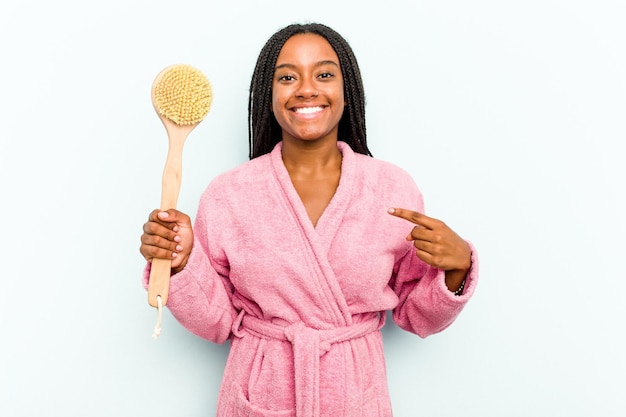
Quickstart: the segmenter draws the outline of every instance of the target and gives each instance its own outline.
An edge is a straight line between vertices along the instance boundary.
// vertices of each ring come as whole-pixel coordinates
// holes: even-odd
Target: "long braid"
[[[249,110],[249,130],[250,158],[256,153],[261,152],[269,145],[271,138],[275,136],[275,121],[271,111],[272,81],[274,70],[274,65],[282,45],[275,47],[277,40],[274,36],[268,42],[261,52],[259,56],[250,87]]]
[[[366,141],[365,108],[365,95],[360,72],[356,58],[351,48],[345,39],[332,29],[324,25],[315,23],[301,25],[297,24],[289,25],[274,34],[266,43],[259,55],[251,81],[248,107],[249,155],[250,159],[269,153],[281,139],[281,130],[272,112],[272,85],[275,65],[280,51],[287,40],[294,35],[305,33],[313,33],[324,37],[330,44],[338,55],[344,79],[344,95],[346,104],[342,118],[339,124],[339,139],[345,141],[355,152],[371,156]]]
[[[345,111],[348,121],[341,126],[345,129],[340,135],[356,152],[371,155],[366,144],[365,105],[364,91],[359,68],[355,57],[351,50],[341,52],[344,52],[340,56],[340,62],[344,56],[348,63],[347,65],[342,63],[342,67],[346,69],[347,74],[344,77],[346,101],[348,105]]]

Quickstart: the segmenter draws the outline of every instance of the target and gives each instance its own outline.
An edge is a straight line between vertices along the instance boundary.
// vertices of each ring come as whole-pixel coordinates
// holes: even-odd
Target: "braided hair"
[[[344,80],[344,94],[346,105],[338,129],[338,137],[349,145],[355,152],[371,156],[366,141],[365,108],[365,95],[360,72],[356,58],[351,48],[345,39],[333,29],[318,23],[292,24],[276,32],[266,43],[259,54],[250,86],[248,110],[249,154],[250,159],[269,153],[281,139],[281,129],[271,110],[272,102],[272,86],[276,61],[283,46],[288,39],[297,34],[311,33],[319,35],[326,39],[337,53]]]

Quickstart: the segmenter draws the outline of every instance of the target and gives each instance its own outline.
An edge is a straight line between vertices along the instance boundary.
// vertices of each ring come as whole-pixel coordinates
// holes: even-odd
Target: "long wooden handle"
[[[166,124],[169,140],[169,146],[162,181],[162,192],[160,210],[176,209],[182,178],[182,157],[184,141],[191,130],[190,128],[170,128]],[[151,306],[156,308],[158,305],[157,297],[161,296],[161,302],[164,307],[168,300],[171,269],[171,259],[159,259],[155,258],[152,262],[148,290],[148,301]]]

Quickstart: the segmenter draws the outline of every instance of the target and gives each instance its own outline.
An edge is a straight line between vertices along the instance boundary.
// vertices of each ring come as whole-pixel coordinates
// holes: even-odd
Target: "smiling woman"
[[[443,330],[452,323],[471,297],[477,282],[477,258],[471,246],[444,223],[423,214],[423,198],[409,174],[394,165],[372,158],[366,143],[363,88],[356,60],[348,44],[339,34],[322,24],[290,25],[270,38],[259,56],[251,84],[249,108],[251,161],[214,178],[202,196],[193,228],[189,216],[174,209],[153,211],[143,229],[141,252],[148,262],[143,281],[147,286],[152,258],[172,258],[172,275],[168,307],[180,323],[195,334],[217,343],[231,342],[231,352],[224,372],[217,416],[384,417],[392,415],[385,370],[381,331],[388,309],[399,327],[424,337]]]

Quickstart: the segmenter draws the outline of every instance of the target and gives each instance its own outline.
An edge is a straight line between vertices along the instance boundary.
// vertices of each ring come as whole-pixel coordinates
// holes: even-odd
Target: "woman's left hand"
[[[400,208],[391,208],[387,211],[392,215],[402,218],[416,225],[406,239],[413,242],[418,257],[428,264],[436,268],[447,271],[468,271],[471,265],[471,251],[468,243],[447,226],[443,221],[429,217],[418,212]]]

